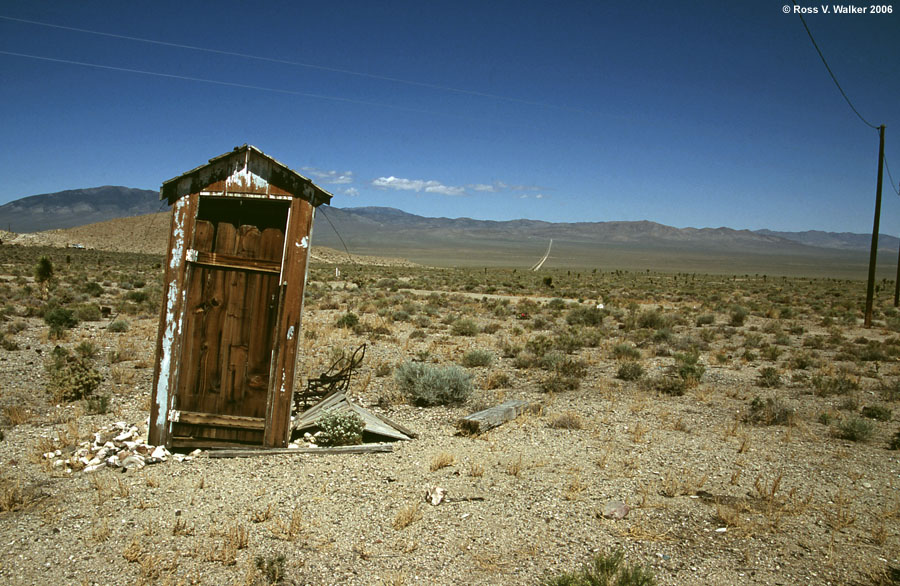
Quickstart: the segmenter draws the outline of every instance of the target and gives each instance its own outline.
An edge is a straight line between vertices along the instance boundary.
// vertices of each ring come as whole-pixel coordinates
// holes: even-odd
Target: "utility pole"
[[[882,194],[884,151],[884,145],[885,125],[879,127],[880,140],[878,164],[876,194],[876,203],[869,265],[866,303],[864,324],[868,329],[872,324],[873,298],[878,240]],[[895,305],[896,303],[896,293],[895,295]]]
[[[894,307],[900,306],[900,253],[898,253],[898,259],[897,274],[895,280],[894,303]]]

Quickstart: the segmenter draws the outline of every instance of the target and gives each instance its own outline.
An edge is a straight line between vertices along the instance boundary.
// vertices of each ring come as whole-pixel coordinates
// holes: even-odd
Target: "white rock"
[[[127,457],[122,460],[121,465],[126,469],[139,469],[145,467],[145,462],[143,458],[139,455],[134,454]]]
[[[150,455],[151,457],[161,459],[159,460],[164,460],[171,455],[169,451],[163,446],[158,446],[154,448]]]
[[[86,467],[82,470],[86,473],[90,473],[95,471],[103,467],[105,465],[101,463],[99,464],[90,465]]]
[[[201,455],[202,454],[202,450],[200,449],[196,449],[189,453],[190,458],[191,457],[197,457]]]

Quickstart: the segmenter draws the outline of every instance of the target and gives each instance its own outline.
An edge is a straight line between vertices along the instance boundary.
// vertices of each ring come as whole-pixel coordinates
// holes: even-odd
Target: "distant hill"
[[[789,232],[783,232],[767,230],[756,230],[757,234],[780,237],[811,246],[849,250],[870,250],[871,244],[871,234],[861,234],[845,232],[838,233],[819,231]],[[900,238],[884,234],[879,234],[879,250],[886,248],[896,251],[900,245]]]
[[[92,188],[71,190],[54,193],[29,196],[0,206],[0,229],[21,233],[73,227],[118,218],[142,215],[161,211],[166,208],[160,206],[159,193],[155,191],[116,186],[105,186]]]
[[[845,233],[752,231],[727,228],[676,228],[649,221],[556,223],[534,220],[487,221],[468,218],[430,218],[387,207],[336,208],[322,205],[317,212],[312,244],[357,254],[408,259],[416,263],[440,266],[460,265],[529,267],[542,256],[552,238],[552,251],[545,267],[617,268],[732,273],[831,275],[864,278],[870,235]],[[38,232],[3,239],[20,244],[81,244],[91,248],[141,252],[164,252],[169,228],[168,213],[153,214],[161,209],[157,192],[112,186],[27,197],[0,207],[0,229],[10,226],[15,232]],[[881,235],[879,271],[886,276],[889,263],[895,263],[899,239]]]

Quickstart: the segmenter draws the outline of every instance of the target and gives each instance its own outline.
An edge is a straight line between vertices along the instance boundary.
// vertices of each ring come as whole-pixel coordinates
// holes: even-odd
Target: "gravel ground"
[[[263,584],[278,581],[296,584],[535,584],[544,576],[574,569],[596,554],[624,549],[626,561],[650,567],[660,584],[875,584],[873,574],[899,564],[900,508],[898,452],[887,450],[896,423],[875,421],[875,436],[866,444],[838,439],[818,415],[838,408],[844,397],[815,397],[801,381],[770,390],[755,386],[760,364],[731,359],[724,364],[709,364],[702,383],[682,396],[661,395],[615,378],[617,364],[609,355],[616,338],[578,352],[590,367],[578,390],[549,395],[539,390],[540,371],[515,368],[509,359],[475,370],[477,392],[466,406],[422,408],[387,401],[395,385],[390,376],[377,376],[375,370],[426,350],[435,363],[455,362],[468,348],[495,348],[497,336],[458,337],[439,327],[422,339],[408,339],[412,324],[395,324],[393,334],[372,339],[351,398],[420,433],[414,441],[394,443],[392,453],[353,455],[284,455],[234,459],[199,457],[183,462],[169,461],[130,471],[65,472],[41,456],[50,447],[64,448],[120,420],[146,427],[156,320],[136,320],[127,334],[110,334],[100,322],[80,325],[64,344],[93,339],[104,352],[130,344],[134,359],[103,367],[103,390],[113,395],[109,414],[86,415],[79,404],[56,407],[45,392],[43,362],[53,347],[40,320],[29,318],[26,329],[13,336],[21,349],[0,352],[1,404],[25,408],[22,424],[5,426],[0,452],[0,577],[6,584]],[[308,308],[303,326],[319,333],[305,342],[300,372],[317,374],[330,360],[323,348],[354,345],[367,339],[331,326],[341,311]],[[454,422],[475,410],[514,398],[527,400],[534,408],[521,417],[478,437],[458,436]],[[742,423],[750,398],[773,395],[798,412],[793,425],[761,426]],[[451,500],[434,507],[423,502],[426,487],[445,487]],[[673,363],[672,357],[647,355],[642,363],[652,376]],[[603,518],[604,504],[624,502],[629,510],[623,519]],[[482,390],[490,373],[503,370],[510,381],[499,389]],[[876,401],[875,379],[864,374],[860,403]],[[848,328],[845,336],[890,337],[891,332]],[[897,364],[886,361],[877,376],[894,380]],[[580,429],[557,428],[561,415],[582,424]],[[433,470],[440,459],[452,463]]]

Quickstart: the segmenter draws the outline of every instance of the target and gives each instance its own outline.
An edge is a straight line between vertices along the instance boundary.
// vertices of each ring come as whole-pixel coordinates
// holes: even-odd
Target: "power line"
[[[828,64],[823,54],[813,36],[803,17],[802,12],[798,12],[801,21],[812,43],[836,86],[845,100],[856,115],[861,121],[871,128],[877,130],[879,127],[872,124],[865,119],[859,112],[850,100],[839,83],[835,75]],[[796,0],[792,0],[794,6],[798,6]]]
[[[129,68],[41,56],[23,53],[0,50],[0,54],[27,58],[51,62],[123,72],[190,81],[247,89],[292,95],[324,100],[387,108],[430,115],[439,115],[470,120],[478,120],[473,118],[390,104],[363,100],[276,88],[189,76]]]
[[[528,105],[574,112],[591,113],[587,110],[561,106],[496,94],[463,89],[394,77],[367,73],[353,70],[325,66],[289,60],[196,46],[86,29],[0,15],[0,19],[94,35],[190,50],[294,66],[396,83],[473,96],[513,102]]]
[[[317,207],[318,212],[319,210],[331,226],[343,246],[346,253],[347,253],[349,262],[352,264],[353,260],[352,256],[347,247],[341,235],[335,226],[328,217],[325,212],[322,206]]]
[[[891,188],[893,192],[897,193],[897,195],[900,195],[900,190],[896,184],[895,186],[894,180],[890,171],[887,158],[885,158],[884,163],[885,168],[887,172],[890,183]]]

